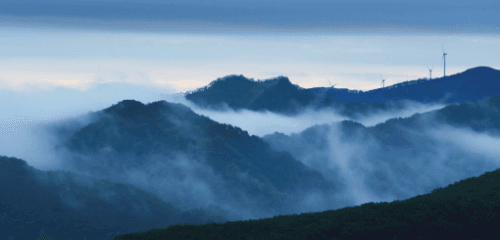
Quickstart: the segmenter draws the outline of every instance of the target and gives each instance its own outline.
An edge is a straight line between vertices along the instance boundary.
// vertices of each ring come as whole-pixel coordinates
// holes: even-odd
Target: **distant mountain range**
[[[381,88],[368,91],[356,91],[346,89],[330,88],[314,88],[308,89],[322,95],[325,90],[327,95],[331,95],[335,100],[343,102],[378,103],[383,103],[392,101],[395,102],[403,100],[410,100],[425,103],[443,103],[447,104],[467,102],[474,102],[483,100],[486,98],[500,95],[500,71],[489,67],[474,67],[463,72],[448,76],[430,79],[422,79],[403,82]]]
[[[287,77],[280,77],[264,81],[256,81],[246,78],[241,75],[231,75],[215,80],[206,87],[185,94],[186,99],[202,107],[220,110],[224,109],[228,107],[235,110],[246,109],[256,111],[269,111],[289,115],[296,115],[310,106],[314,109],[329,108],[334,108],[342,114],[353,118],[358,114],[366,114],[373,111],[395,109],[402,109],[403,105],[395,103],[391,104],[375,103],[345,103],[335,100],[332,95],[316,93],[308,89],[304,89],[296,85],[293,85]]]
[[[385,87],[364,92],[355,90],[319,87],[315,88],[304,89],[292,84],[287,77],[280,77],[264,81],[255,81],[240,75],[232,75],[217,79],[206,86],[195,91],[186,93],[186,98],[199,106],[219,109],[226,106],[236,110],[241,109],[247,109],[257,111],[265,110],[293,115],[308,107],[317,108],[333,107],[346,116],[354,116],[354,112],[363,114],[373,110],[401,109],[400,101],[408,100],[425,103],[444,103],[448,104],[455,103],[480,101],[488,97],[500,95],[500,71],[487,67],[476,67],[454,75],[439,78],[414,80],[400,83]]]

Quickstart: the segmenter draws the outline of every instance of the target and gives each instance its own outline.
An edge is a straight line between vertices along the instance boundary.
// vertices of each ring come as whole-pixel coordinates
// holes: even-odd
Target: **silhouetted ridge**
[[[498,70],[494,69],[490,67],[484,66],[478,66],[480,67],[476,67],[468,69],[465,71],[464,72],[451,75],[449,76],[454,76],[458,75],[464,77],[475,77],[480,76],[478,77],[485,76],[494,75],[498,73]]]
[[[500,83],[500,71],[489,67],[474,67],[463,72],[443,77],[435,77],[430,80],[426,78],[408,81],[404,81],[396,84],[363,92],[354,90],[331,88],[314,88],[308,89],[317,93],[324,93],[333,97],[333,99],[343,102],[375,103],[396,102],[403,100],[409,100],[427,103],[444,103],[449,104],[454,103],[471,102],[480,101],[486,98],[500,95],[500,89],[498,86]]]
[[[299,109],[308,105],[314,100],[315,94],[291,83],[287,77],[281,76],[263,81],[259,80],[248,79],[240,75],[230,75],[212,82],[207,86],[186,95],[187,99],[203,107],[220,108],[225,104],[231,108],[236,110],[241,109],[248,109],[256,111],[268,110],[287,114],[296,113]]]
[[[237,109],[242,108],[250,101],[252,100],[252,96],[260,94],[266,88],[265,84],[260,84],[252,79],[245,78],[243,75],[230,75],[211,82],[208,86],[198,89],[187,95],[186,98],[202,106],[219,107],[223,103],[227,103],[229,107]],[[225,101],[225,99],[229,99],[232,101]]]
[[[366,115],[373,111],[404,108],[404,104],[364,103],[362,104],[354,102],[348,103],[343,103],[336,100],[330,95],[325,93],[333,89],[327,89],[318,92],[308,89],[304,89],[296,85],[292,84],[288,78],[283,76],[263,81],[259,80],[248,79],[242,76],[231,75],[214,81],[207,86],[199,89],[186,95],[186,99],[202,107],[218,109],[223,109],[227,107],[237,110],[242,109],[247,109],[255,111],[269,111],[289,115],[295,115],[309,107],[316,109],[327,108],[335,108],[339,113],[349,117],[355,119],[360,115]]]
[[[133,100],[124,100],[104,110],[104,112],[111,114],[113,114],[126,118],[133,118],[134,116],[141,115],[143,114],[145,109],[143,104],[141,102]]]
[[[5,174],[9,173],[4,171],[7,169],[9,169],[18,171],[22,171],[28,167],[28,164],[23,160],[17,158],[11,157],[0,156],[1,157],[3,161],[0,161],[1,170],[4,170],[2,177],[5,177]]]
[[[142,117],[150,117],[157,118],[161,111],[173,115],[182,115],[191,114],[193,117],[195,114],[191,109],[181,104],[175,103],[171,103],[164,101],[159,101],[151,103],[146,105],[138,101],[132,100],[124,100],[102,111],[101,112],[121,117],[125,119],[132,119],[137,120]]]
[[[13,182],[24,181],[28,178],[29,174],[28,173],[28,169],[30,168],[26,162],[20,159],[15,158],[11,157],[0,156],[0,176],[1,184],[5,187],[9,182]]]
[[[232,75],[212,81],[209,85],[187,94],[185,98],[200,106],[218,109],[222,109],[226,106],[235,110],[246,109],[257,111],[269,111],[291,115],[295,115],[307,107],[311,107],[315,109],[326,108],[334,108],[341,114],[354,119],[358,114],[365,115],[373,111],[386,110],[392,109],[397,110],[404,108],[404,102],[408,100],[426,103],[442,103],[446,104],[455,103],[480,101],[488,97],[500,95],[500,71],[487,67],[476,67],[454,75],[434,78],[430,80],[426,78],[402,82],[382,88],[366,91],[332,88],[316,88],[304,89],[291,83],[288,78],[282,76],[264,81],[248,79],[241,75]]]
[[[314,100],[314,94],[304,90],[296,85],[294,85],[290,82],[288,78],[284,77],[280,77],[275,80],[276,84],[271,86],[267,89],[257,98],[253,101],[249,103],[250,109],[255,110],[268,110],[276,112],[286,112],[288,113],[297,111],[297,109],[303,108]]]
[[[147,153],[156,152],[160,149],[169,149],[173,153],[177,151],[187,151],[186,147],[189,143],[194,144],[197,140],[185,133],[199,133],[201,128],[189,128],[189,126],[181,123],[206,121],[196,114],[189,108],[181,104],[170,103],[165,101],[154,102],[146,105],[134,100],[124,100],[104,110],[97,112],[97,116],[102,116],[101,120],[97,121],[86,126],[73,134],[67,145],[72,150],[86,152],[99,152],[104,146],[101,144],[109,142],[109,146],[121,152],[140,156]],[[131,138],[144,139],[137,144],[137,149],[132,150],[130,142]],[[161,145],[152,141],[154,139],[163,141],[162,147]]]

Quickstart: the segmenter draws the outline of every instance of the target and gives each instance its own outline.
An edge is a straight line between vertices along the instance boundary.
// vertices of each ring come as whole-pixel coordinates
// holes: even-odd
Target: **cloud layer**
[[[237,126],[253,135],[261,137],[267,134],[278,132],[286,134],[297,133],[302,131],[309,127],[320,124],[329,124],[333,122],[339,122],[343,120],[349,120],[349,118],[341,115],[334,109],[323,109],[318,111],[310,109],[306,109],[296,116],[288,116],[267,111],[259,112],[244,110],[235,111],[227,107],[219,111],[202,108],[180,96],[181,95],[164,95],[164,99],[169,102],[180,103],[189,107],[198,114],[206,116],[215,121],[232,125]],[[440,104],[424,104],[413,102],[406,102],[401,111],[375,112],[366,116],[362,115],[358,115],[355,120],[366,126],[373,126],[377,124],[382,123],[389,119],[399,117],[409,117],[416,113],[422,113],[443,108],[446,105]]]

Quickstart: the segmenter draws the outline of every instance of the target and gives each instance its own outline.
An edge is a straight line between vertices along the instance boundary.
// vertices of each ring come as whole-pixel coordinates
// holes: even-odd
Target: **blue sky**
[[[443,76],[442,49],[447,52],[446,75],[457,73],[476,66],[500,67],[500,26],[497,19],[500,8],[498,1],[406,1],[398,0],[354,1],[336,0],[330,1],[238,0],[178,0],[174,1],[140,0],[107,0],[101,1],[79,0],[3,0],[0,4],[0,89],[3,101],[7,95],[23,108],[3,105],[4,118],[19,115],[35,115],[36,110],[45,116],[55,109],[68,109],[96,110],[127,98],[134,98],[140,101],[156,101],[159,95],[151,96],[150,92],[161,93],[183,92],[201,87],[218,78],[231,74],[242,74],[248,78],[267,79],[281,75],[289,77],[291,82],[305,88],[328,85],[328,79],[339,88],[368,90],[380,87],[382,74],[386,86],[407,80],[429,77],[428,67],[433,67],[432,77]],[[96,99],[96,104],[82,103],[83,99]],[[98,87],[106,82],[121,87]]]

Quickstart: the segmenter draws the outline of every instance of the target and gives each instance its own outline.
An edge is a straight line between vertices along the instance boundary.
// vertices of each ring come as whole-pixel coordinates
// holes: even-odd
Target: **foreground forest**
[[[496,230],[500,221],[500,169],[460,181],[443,188],[434,189],[431,193],[415,197],[402,201],[368,203],[358,206],[329,211],[296,215],[278,216],[267,219],[231,222],[219,224],[213,223],[202,225],[182,225],[170,226],[164,229],[153,229],[147,232],[128,234],[117,236],[113,240],[153,239],[158,240],[198,239],[208,240],[213,239],[327,239],[335,240],[339,239],[492,239],[500,237],[500,233]]]

